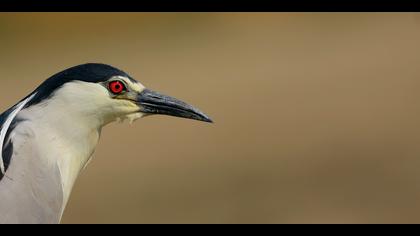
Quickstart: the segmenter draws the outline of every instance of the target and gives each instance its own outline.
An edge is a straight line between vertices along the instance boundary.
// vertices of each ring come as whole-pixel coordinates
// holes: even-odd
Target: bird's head
[[[53,103],[63,111],[70,111],[74,116],[94,118],[99,120],[102,125],[121,119],[128,119],[132,121],[145,116],[159,114],[179,117],[197,120],[207,122],[212,122],[210,118],[202,112],[190,105],[178,99],[158,93],[148,89],[126,73],[109,65],[89,63],[73,67],[63,71],[49,78],[34,91],[33,98],[25,105],[28,107],[35,105],[43,105],[47,106]]]

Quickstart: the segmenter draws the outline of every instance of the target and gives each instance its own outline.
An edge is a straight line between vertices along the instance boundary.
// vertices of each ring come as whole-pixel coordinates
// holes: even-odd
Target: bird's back
[[[61,217],[62,211],[63,194],[60,181],[60,173],[58,167],[54,166],[50,163],[42,163],[46,160],[39,156],[38,148],[33,139],[37,138],[27,127],[23,121],[22,123],[13,129],[13,144],[15,148],[13,149],[12,158],[10,165],[0,183],[0,223],[59,223]]]
[[[63,196],[60,180],[60,173],[58,167],[51,163],[42,163],[46,160],[40,157],[39,147],[35,141],[38,138],[28,124],[29,121],[10,119],[17,107],[16,105],[11,108],[0,115],[0,125],[1,129],[5,133],[0,140],[3,148],[1,158],[4,170],[4,174],[0,172],[0,223],[59,223],[62,212],[62,202]]]

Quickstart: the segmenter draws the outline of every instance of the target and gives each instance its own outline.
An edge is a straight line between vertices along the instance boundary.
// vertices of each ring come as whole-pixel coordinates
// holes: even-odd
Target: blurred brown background
[[[420,223],[420,14],[350,13],[128,13],[44,13],[22,14],[0,13],[0,32],[1,110],[5,110],[30,92],[47,77],[70,66],[87,62],[102,62],[121,68],[150,88],[187,101],[203,110],[216,121],[211,125],[194,121],[161,116],[147,117],[132,124],[112,124],[104,129],[94,159],[78,179],[62,223]]]

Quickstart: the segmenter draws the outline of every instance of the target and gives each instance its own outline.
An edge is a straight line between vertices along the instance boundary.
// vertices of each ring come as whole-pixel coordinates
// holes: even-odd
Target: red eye
[[[113,81],[109,83],[109,88],[112,93],[117,94],[121,93],[125,88],[122,82],[118,81]]]

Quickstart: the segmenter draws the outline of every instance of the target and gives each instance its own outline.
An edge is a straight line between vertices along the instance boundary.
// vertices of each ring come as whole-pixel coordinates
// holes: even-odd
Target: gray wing
[[[11,150],[7,150],[5,151],[5,155],[3,158],[3,152],[5,149],[5,145],[8,141],[8,137],[10,133],[13,129],[13,126],[16,125],[17,120],[15,119],[17,115],[31,100],[36,94],[37,93],[33,93],[33,94],[28,96],[2,114],[0,116],[0,126],[1,124],[0,133],[0,172],[1,176],[0,179],[5,174],[7,165],[10,164],[10,153],[7,152]]]
[[[36,146],[32,145],[30,136],[22,136],[18,134],[13,139],[15,147],[12,154],[12,160],[8,169],[0,183],[0,223],[59,223],[61,218],[62,210],[63,197],[60,179],[60,175],[58,167],[54,168],[47,168],[37,153]]]
[[[19,109],[19,104],[23,108],[22,102],[29,101],[29,97],[0,115],[1,132],[0,139],[2,150],[0,157],[0,161],[3,167],[3,171],[0,171],[0,223],[59,223],[61,218],[63,197],[60,179],[60,173],[58,167],[45,164],[40,156],[36,145],[33,141],[36,137],[24,121],[16,120],[13,115],[17,114],[16,109]]]

